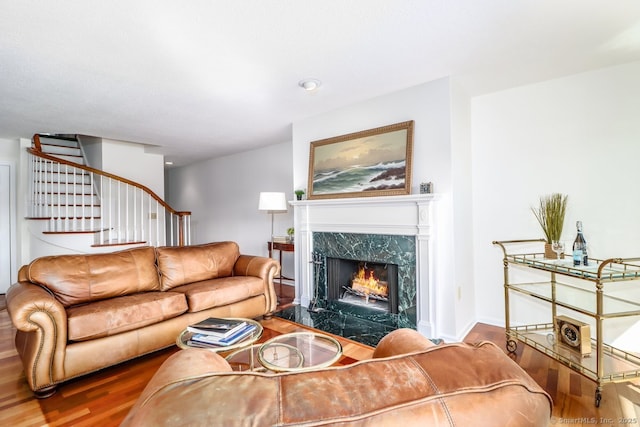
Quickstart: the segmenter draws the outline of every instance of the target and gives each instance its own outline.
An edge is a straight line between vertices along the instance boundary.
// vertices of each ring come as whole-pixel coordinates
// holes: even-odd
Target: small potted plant
[[[294,229],[295,228],[291,227],[287,229],[287,233],[289,242],[293,242],[294,236]]]
[[[553,252],[552,247],[552,242],[560,240],[562,234],[568,196],[557,193],[540,197],[539,207],[531,209],[543,230],[545,237],[545,258],[556,259],[560,256]]]
[[[295,190],[294,192],[296,196],[297,200],[302,200],[302,198],[305,193],[305,191],[301,189],[297,189],[299,190]]]

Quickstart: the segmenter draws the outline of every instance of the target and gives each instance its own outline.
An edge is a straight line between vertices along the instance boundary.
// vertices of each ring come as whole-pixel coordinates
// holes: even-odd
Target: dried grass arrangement
[[[557,193],[540,197],[540,202],[537,208],[531,208],[533,213],[541,226],[545,235],[547,243],[550,244],[554,241],[559,241],[562,234],[566,209],[568,196]]]

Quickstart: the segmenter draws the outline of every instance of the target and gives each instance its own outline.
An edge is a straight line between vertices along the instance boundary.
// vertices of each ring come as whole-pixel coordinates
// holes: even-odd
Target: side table
[[[282,269],[282,252],[295,252],[295,247],[293,242],[289,243],[278,242],[274,242],[268,241],[268,249],[269,257],[272,258],[272,254],[273,250],[279,250],[279,260],[281,268]],[[284,276],[282,270],[278,279],[280,287],[280,293],[282,293],[282,279],[288,280],[292,280],[294,279]]]

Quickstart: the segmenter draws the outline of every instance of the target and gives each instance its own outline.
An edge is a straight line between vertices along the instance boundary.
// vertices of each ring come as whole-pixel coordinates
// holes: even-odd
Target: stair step
[[[38,184],[44,182],[48,183],[79,184],[84,184],[91,185],[91,177],[89,173],[79,173],[72,170],[67,172],[63,171],[48,171],[42,174],[38,178],[35,182]]]
[[[41,148],[43,153],[49,154],[54,156],[63,155],[77,157],[82,157],[82,153],[79,147],[75,147],[61,146],[57,145],[41,144]]]
[[[40,202],[40,205],[66,206],[81,205],[89,207],[93,206],[94,207],[100,206],[100,199],[94,194],[80,194],[67,196],[66,194],[60,193],[38,193],[36,199],[36,203]]]
[[[101,211],[100,207],[82,206],[68,206],[46,205],[36,205],[35,210],[31,213],[35,217],[58,218],[101,218]]]
[[[52,173],[73,174],[71,173],[80,174],[84,174],[88,173],[82,169],[64,164],[57,163],[53,163],[47,160],[42,167],[41,172]],[[74,163],[78,163],[76,160]]]
[[[82,156],[69,155],[49,154],[50,155],[59,159],[66,160],[66,161],[79,164],[84,165],[84,160]]]
[[[91,205],[75,204],[71,203],[69,204],[55,205],[51,204],[47,204],[47,206],[54,207],[52,206],[61,207],[65,207],[72,208],[76,207],[77,208],[82,207],[90,209],[99,208],[101,204]]]
[[[47,234],[66,233],[97,233],[108,230],[100,228],[100,218],[94,218],[88,217],[84,218],[62,217],[58,217],[53,214],[43,233]]]
[[[44,231],[41,233],[49,235],[56,234],[93,234],[98,233],[103,230],[97,229],[93,230],[78,230],[58,231]]]
[[[95,220],[99,220],[102,218],[99,216],[81,216],[83,215],[75,216],[72,215],[68,216],[61,216],[51,215],[49,218],[53,220],[91,220],[91,219]]]
[[[59,183],[40,183],[40,186],[36,185],[36,194],[67,194],[72,196],[74,195],[94,195],[93,186],[89,184],[83,183],[69,183],[61,182]]]
[[[74,138],[70,137],[62,137],[46,136],[40,135],[39,140],[40,138],[41,145],[54,145],[68,147],[75,147],[75,148],[79,147],[78,141]]]

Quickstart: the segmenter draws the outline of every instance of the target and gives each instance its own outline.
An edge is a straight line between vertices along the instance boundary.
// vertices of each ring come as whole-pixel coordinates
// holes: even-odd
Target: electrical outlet
[[[155,212],[153,212],[149,214],[149,218],[152,219],[157,219],[157,213]]]

